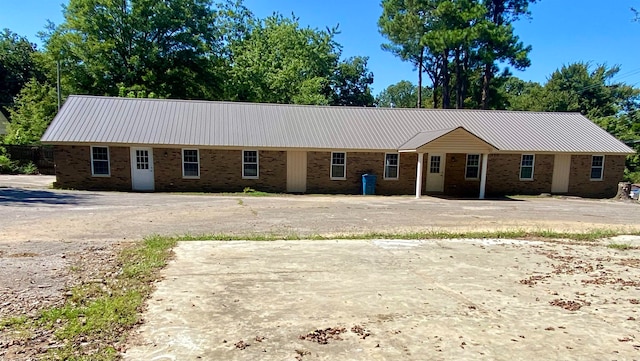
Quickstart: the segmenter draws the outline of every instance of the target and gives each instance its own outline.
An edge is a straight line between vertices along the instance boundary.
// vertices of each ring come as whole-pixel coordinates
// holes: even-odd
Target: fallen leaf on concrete
[[[238,349],[243,350],[250,346],[250,344],[246,343],[242,340],[238,341],[240,342],[235,343],[235,347]]]
[[[549,302],[550,304],[551,305],[561,307],[567,310],[572,311],[576,311],[580,309],[581,307],[590,305],[591,304],[587,302],[581,303],[576,301],[559,299],[555,299],[555,300]]]
[[[306,340],[319,343],[320,344],[327,344],[330,339],[337,340],[343,340],[339,335],[346,332],[346,329],[343,327],[336,327],[334,328],[318,329],[306,335],[299,336],[299,339]]]

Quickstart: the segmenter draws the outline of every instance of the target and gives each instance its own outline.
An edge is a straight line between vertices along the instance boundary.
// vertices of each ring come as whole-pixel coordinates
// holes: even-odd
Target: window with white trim
[[[480,159],[480,154],[467,154],[466,160],[465,175],[465,179],[479,179]]]
[[[242,175],[243,179],[259,179],[259,158],[258,151],[254,150],[244,150],[243,153]]]
[[[183,178],[200,178],[199,169],[200,169],[199,164],[199,149],[182,149],[182,160]]]
[[[592,180],[602,180],[603,178],[604,164],[604,155],[592,155],[592,160],[590,178]]]
[[[93,176],[110,176],[109,147],[91,146],[91,167]]]
[[[535,155],[527,154],[523,154],[521,158],[520,173],[520,180],[533,180],[534,172]]]
[[[384,176],[385,179],[398,179],[399,175],[399,153],[385,153]]]
[[[342,180],[346,179],[346,152],[332,152],[331,155],[331,176],[330,174],[332,180]]]

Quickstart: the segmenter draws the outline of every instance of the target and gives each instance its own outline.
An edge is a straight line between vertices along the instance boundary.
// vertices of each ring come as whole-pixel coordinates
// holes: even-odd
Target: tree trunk
[[[422,77],[423,73],[424,53],[424,47],[422,47],[421,50],[418,61],[419,62],[418,67],[418,93],[417,108],[422,108]]]
[[[614,199],[627,200],[631,199],[630,193],[631,189],[631,183],[627,182],[622,182],[618,183],[618,191]]]
[[[457,48],[455,51],[455,69],[456,79],[455,84],[456,100],[455,98],[456,104],[456,109],[462,109],[463,105],[462,82],[463,82],[462,75],[461,53],[461,49]]]
[[[442,82],[442,108],[446,109],[450,108],[450,101],[451,103],[450,94],[450,73],[448,68],[449,66],[449,62],[448,58],[449,52],[447,48],[443,53],[442,66],[441,76]]]
[[[469,79],[467,74],[468,74],[470,58],[470,50],[466,49],[464,53],[463,67],[463,71],[465,75],[464,81],[462,84],[461,92],[462,96],[462,102],[464,108],[464,99],[466,99],[468,90]]]
[[[482,109],[488,109],[489,105],[489,85],[491,80],[492,74],[492,64],[484,64],[484,69],[482,89],[482,96],[481,103]]]

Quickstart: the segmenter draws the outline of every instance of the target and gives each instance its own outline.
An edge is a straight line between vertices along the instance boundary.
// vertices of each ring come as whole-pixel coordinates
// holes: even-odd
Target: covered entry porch
[[[464,189],[455,189],[459,186],[463,188],[479,182],[479,189],[478,196],[480,200],[485,198],[486,188],[488,155],[498,150],[496,147],[462,127],[422,132],[417,134],[399,148],[399,153],[417,153],[415,192],[416,198],[421,198],[423,191],[423,181],[426,173],[425,191],[429,193],[469,193]]]

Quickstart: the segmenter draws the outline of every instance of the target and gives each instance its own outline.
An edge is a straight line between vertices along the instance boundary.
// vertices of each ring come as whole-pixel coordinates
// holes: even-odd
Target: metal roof
[[[444,129],[428,131],[420,132],[410,139],[405,143],[398,148],[398,150],[403,151],[409,151],[416,150],[458,129],[460,129],[484,142],[492,148],[496,148],[494,146],[488,143],[471,132],[460,126],[460,127]]]
[[[582,115],[574,113],[554,113],[499,111],[310,106],[250,103],[143,99],[85,96],[70,96],[41,139],[43,143],[56,144],[72,143],[234,147],[331,149],[340,150],[397,150],[418,133],[461,127],[502,151],[531,152],[611,153],[627,154],[633,151]]]

